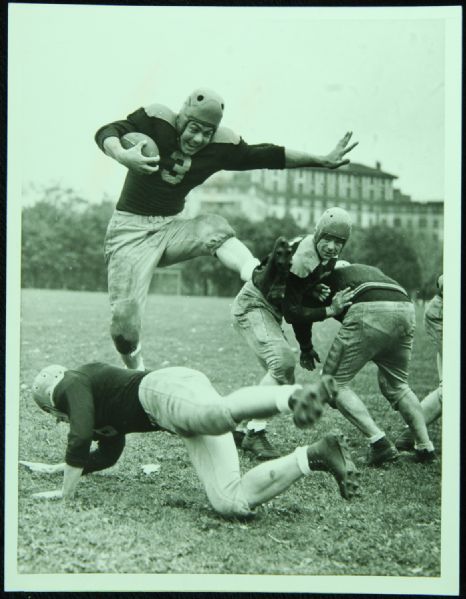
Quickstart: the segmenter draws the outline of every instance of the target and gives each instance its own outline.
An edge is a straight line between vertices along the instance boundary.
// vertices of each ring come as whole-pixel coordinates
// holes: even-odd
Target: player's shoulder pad
[[[144,108],[144,110],[149,117],[158,118],[164,120],[174,127],[175,127],[176,123],[176,114],[169,108],[161,104],[152,104]]]
[[[216,131],[210,143],[221,143],[238,145],[241,139],[239,135],[230,129],[225,127],[219,127]]]
[[[308,234],[300,241],[296,250],[292,258],[290,272],[301,278],[304,278],[310,274],[319,264],[320,260],[315,247],[313,234]]]

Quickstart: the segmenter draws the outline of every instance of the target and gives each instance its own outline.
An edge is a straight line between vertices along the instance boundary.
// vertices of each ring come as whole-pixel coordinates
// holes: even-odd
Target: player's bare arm
[[[321,156],[293,150],[285,148],[285,164],[286,168],[312,167],[324,167],[330,169],[335,169],[349,163],[350,159],[344,158],[358,143],[358,141],[348,145],[352,136],[352,132],[347,132],[337,144],[333,150],[326,155]]]
[[[69,499],[73,497],[82,474],[83,468],[74,467],[67,464],[65,464],[63,469],[64,475],[62,488],[50,491],[41,492],[33,494],[33,497],[37,499]],[[62,466],[61,464],[54,466]],[[52,464],[47,466],[53,466]]]
[[[103,143],[106,154],[121,164],[132,170],[141,174],[151,174],[157,172],[159,169],[158,163],[161,157],[147,157],[142,154],[142,149],[147,142],[141,141],[134,146],[127,149],[123,148],[118,137],[107,137]]]

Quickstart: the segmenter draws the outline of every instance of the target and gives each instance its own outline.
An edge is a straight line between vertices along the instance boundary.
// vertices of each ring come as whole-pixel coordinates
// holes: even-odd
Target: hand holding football
[[[150,157],[154,157],[159,156],[159,151],[157,146],[153,139],[147,135],[142,133],[136,132],[131,132],[124,135],[120,138],[120,142],[123,148],[128,149],[136,146],[142,142],[146,142],[141,146],[141,152],[143,156]]]
[[[136,132],[131,132],[124,135],[120,138],[121,146],[129,152],[124,152],[124,156],[119,161],[130,169],[141,174],[151,174],[155,172],[159,169],[158,163],[160,159],[158,147],[152,138],[142,133]]]

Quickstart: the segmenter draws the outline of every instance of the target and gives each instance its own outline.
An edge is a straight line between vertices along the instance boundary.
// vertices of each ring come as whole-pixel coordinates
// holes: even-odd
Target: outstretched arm
[[[341,140],[337,144],[333,150],[326,155],[321,156],[285,148],[285,168],[314,167],[322,167],[330,169],[335,169],[349,163],[349,159],[343,157],[350,152],[359,143],[357,142],[348,145],[353,133],[348,131]]]

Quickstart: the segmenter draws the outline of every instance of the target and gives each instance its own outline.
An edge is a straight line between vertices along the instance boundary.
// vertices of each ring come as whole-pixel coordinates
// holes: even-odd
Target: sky
[[[383,170],[399,177],[394,185],[417,200],[445,199],[445,130],[448,84],[444,9],[371,9],[174,7],[39,5],[9,4],[9,158],[20,164],[23,189],[32,183],[40,186],[56,182],[74,189],[91,201],[101,201],[105,193],[117,200],[126,169],[102,153],[94,143],[94,132],[103,124],[122,118],[137,108],[157,102],[178,110],[191,90],[203,85],[218,91],[225,99],[224,125],[236,131],[249,143],[271,142],[318,154],[328,153],[348,129],[359,144],[351,154],[351,160],[371,166],[380,161]]]

